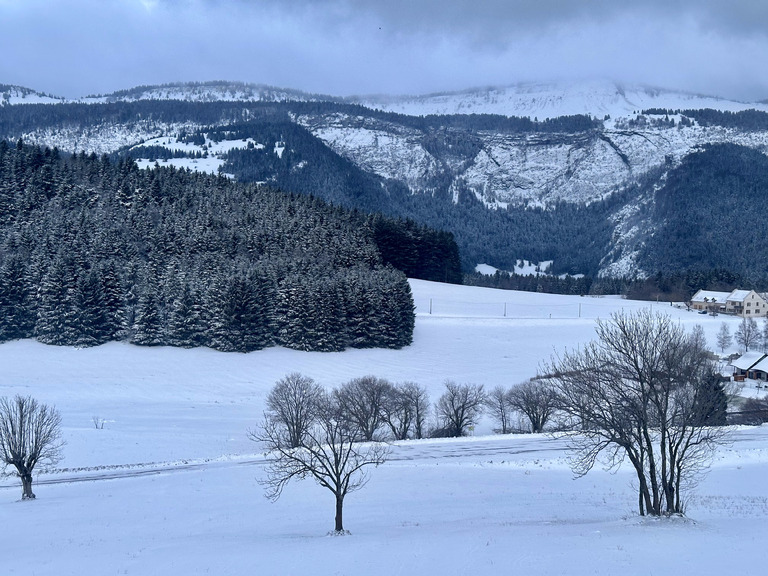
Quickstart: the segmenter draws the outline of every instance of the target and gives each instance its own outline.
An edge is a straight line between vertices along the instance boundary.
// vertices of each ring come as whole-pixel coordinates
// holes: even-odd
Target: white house
[[[760,295],[753,290],[737,290],[729,292],[724,292],[700,290],[691,298],[691,308],[704,311],[731,314],[742,317],[764,317],[768,315],[768,302]]]
[[[726,307],[726,313],[730,313],[742,317],[765,317],[768,313],[768,303],[758,294],[753,290],[733,290],[727,298]]]

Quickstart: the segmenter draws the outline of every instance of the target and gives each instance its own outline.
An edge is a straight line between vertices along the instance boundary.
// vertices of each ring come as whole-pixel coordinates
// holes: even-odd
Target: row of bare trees
[[[445,390],[434,406],[435,423],[430,436],[465,436],[485,409],[499,424],[499,433],[514,431],[512,414],[523,414],[533,432],[541,432],[556,414],[559,430],[570,441],[572,470],[578,477],[587,474],[598,462],[612,470],[629,461],[637,478],[639,514],[659,516],[685,512],[685,490],[694,485],[708,467],[715,448],[727,439],[725,420],[727,393],[711,359],[701,329],[688,333],[669,316],[645,311],[617,314],[596,324],[597,340],[551,359],[539,377],[506,389],[498,387],[486,394],[482,386],[446,382]],[[335,530],[343,533],[342,512],[344,496],[366,484],[368,468],[383,463],[389,454],[384,439],[422,438],[424,434],[428,400],[424,389],[412,383],[395,385],[371,376],[355,379],[330,392],[301,374],[291,374],[277,383],[268,397],[264,424],[251,438],[264,444],[268,452],[267,495],[276,499],[290,479],[312,477],[335,494],[336,502]]]
[[[636,474],[639,513],[658,516],[685,512],[685,489],[695,484],[708,467],[715,449],[726,440],[725,419],[727,392],[711,360],[701,329],[688,333],[668,316],[644,310],[636,313],[615,313],[610,319],[597,321],[597,340],[553,358],[538,378],[507,389],[496,388],[487,395],[480,385],[445,383],[445,390],[435,404],[431,436],[462,436],[469,432],[483,410],[489,410],[505,433],[511,429],[509,414],[516,411],[528,418],[532,432],[540,432],[556,412],[570,444],[572,469],[579,476],[587,474],[599,461],[611,470],[628,461]],[[424,438],[430,404],[425,388],[411,382],[396,384],[371,376],[354,379],[333,390],[327,390],[310,378],[295,372],[278,381],[268,395],[263,423],[249,436],[267,449],[266,495],[276,500],[290,480],[311,477],[334,494],[336,504],[335,531],[343,534],[343,504],[346,496],[366,484],[369,469],[384,463],[390,450],[384,439]],[[13,466],[22,482],[23,499],[33,499],[32,472],[39,461],[57,462],[62,452],[59,412],[29,397],[17,396],[13,399],[0,398],[0,457],[6,466]]]
[[[298,373],[291,373],[277,382],[267,397],[265,414],[260,427],[249,432],[250,438],[264,446],[268,455],[264,483],[268,499],[276,500],[290,480],[311,478],[332,493],[335,499],[334,533],[344,533],[343,506],[345,497],[366,484],[369,469],[384,462],[389,452],[387,440],[421,439],[428,435],[459,436],[466,434],[474,424],[486,401],[482,386],[463,385],[447,382],[445,392],[433,407],[438,424],[428,427],[427,421],[430,411],[429,399],[425,388],[413,382],[394,384],[384,379],[371,376],[356,378],[333,390],[327,390],[309,377]]]

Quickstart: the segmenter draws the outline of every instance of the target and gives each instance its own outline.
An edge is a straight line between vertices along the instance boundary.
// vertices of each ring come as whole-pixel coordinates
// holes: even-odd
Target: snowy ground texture
[[[579,480],[572,479],[563,442],[546,436],[493,436],[490,422],[481,421],[473,438],[401,442],[392,447],[390,462],[372,471],[370,483],[345,501],[345,525],[353,534],[347,538],[326,536],[333,525],[332,495],[308,480],[290,485],[276,504],[266,500],[258,480],[263,477],[263,455],[246,433],[258,423],[269,387],[288,372],[300,371],[331,387],[364,374],[424,384],[435,401],[445,380],[507,386],[529,378],[552,353],[593,339],[595,317],[607,317],[613,310],[649,307],[668,312],[688,327],[701,323],[711,344],[723,320],[735,331],[738,319],[721,317],[715,319],[661,304],[498,291],[412,281],[418,316],[413,346],[399,351],[377,350],[336,353],[304,353],[275,348],[245,355],[204,350],[151,349],[116,343],[85,350],[49,347],[28,340],[0,345],[0,395],[29,394],[60,409],[67,443],[59,468],[36,476],[37,500],[23,503],[17,478],[0,478],[1,573],[18,575],[325,574],[405,575],[410,574],[574,574],[578,575],[763,574],[765,569],[765,528],[768,517],[768,427],[736,429],[732,444],[721,449],[711,470],[690,500],[688,519],[647,520],[637,517],[630,470],[611,474],[598,470]],[[106,422],[97,430],[93,418]]]

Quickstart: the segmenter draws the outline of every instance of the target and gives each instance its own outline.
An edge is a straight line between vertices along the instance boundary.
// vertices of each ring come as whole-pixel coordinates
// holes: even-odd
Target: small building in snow
[[[730,363],[733,368],[734,381],[742,381],[746,378],[753,379],[766,379],[760,377],[758,373],[766,374],[768,370],[768,362],[763,361],[768,359],[768,355],[762,352],[751,351],[744,354]]]

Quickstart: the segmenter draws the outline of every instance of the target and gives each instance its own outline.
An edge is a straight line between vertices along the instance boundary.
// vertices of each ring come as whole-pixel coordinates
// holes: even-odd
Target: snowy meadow
[[[206,349],[142,348],[119,342],[88,349],[58,348],[24,340],[0,344],[0,396],[29,395],[58,408],[63,419],[64,457],[56,469],[35,471],[35,501],[22,501],[19,480],[11,474],[0,479],[0,513],[3,537],[2,573],[31,575],[274,574],[624,574],[760,574],[764,572],[763,529],[768,519],[768,427],[734,429],[732,443],[719,449],[711,470],[690,497],[687,518],[656,520],[636,516],[636,496],[629,467],[610,474],[598,468],[582,479],[572,478],[564,441],[545,435],[494,435],[490,419],[479,421],[471,438],[394,442],[388,462],[372,471],[369,484],[345,500],[345,524],[352,536],[328,537],[333,525],[333,496],[310,480],[290,484],[276,504],[263,498],[263,453],[247,434],[258,425],[270,387],[287,373],[298,371],[331,388],[368,373],[395,382],[414,381],[428,388],[432,402],[440,395],[445,381],[507,387],[535,375],[540,364],[553,354],[594,339],[595,318],[607,318],[613,311],[649,308],[668,313],[688,328],[701,324],[712,349],[723,321],[735,332],[738,318],[704,316],[662,303],[635,302],[611,297],[600,298],[522,293],[410,281],[418,311],[413,345],[402,350],[351,350],[339,353],[310,353],[274,348],[246,354],[222,353]]]

